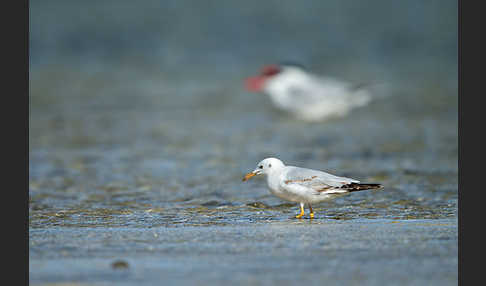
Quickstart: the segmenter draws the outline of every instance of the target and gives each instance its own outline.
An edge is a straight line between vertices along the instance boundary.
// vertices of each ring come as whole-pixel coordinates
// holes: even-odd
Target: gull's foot
[[[304,213],[300,213],[300,214],[295,216],[295,218],[298,218],[299,219],[303,217]]]
[[[304,203],[300,203],[300,214],[295,217],[299,219],[304,215]]]
[[[314,217],[314,213],[312,213],[314,212],[310,213],[310,218],[313,219]]]

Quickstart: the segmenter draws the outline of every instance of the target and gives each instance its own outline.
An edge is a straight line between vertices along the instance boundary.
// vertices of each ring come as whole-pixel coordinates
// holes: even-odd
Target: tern
[[[333,117],[341,117],[346,116],[349,112],[355,108],[365,106],[372,100],[372,96],[367,90],[363,88],[364,84],[357,85],[333,78],[317,75],[308,71],[300,65],[292,64],[284,64],[276,65],[265,65],[258,76],[247,78],[245,84],[247,90],[251,92],[260,92],[269,96],[274,106],[293,115],[298,119],[311,122],[323,121]]]

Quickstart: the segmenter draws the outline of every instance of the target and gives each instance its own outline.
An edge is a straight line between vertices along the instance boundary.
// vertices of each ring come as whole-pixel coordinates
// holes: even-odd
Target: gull
[[[356,85],[340,80],[334,78],[317,75],[308,71],[300,65],[293,64],[265,65],[258,76],[247,78],[245,84],[247,90],[251,92],[261,92],[269,96],[274,106],[293,115],[298,119],[311,122],[323,121],[332,117],[342,117],[348,114],[352,109],[367,105],[372,99],[371,94],[363,88],[364,84]]]
[[[244,176],[243,181],[247,180],[254,176],[262,174],[267,176],[267,184],[271,193],[281,199],[288,201],[300,203],[300,213],[295,218],[301,218],[304,214],[304,206],[307,202],[310,212],[310,218],[314,218],[314,213],[311,204],[329,200],[348,193],[358,191],[381,188],[382,184],[370,183],[364,184],[357,180],[349,178],[336,176],[322,171],[292,166],[287,166],[280,160],[276,158],[267,158],[258,163],[257,168]]]

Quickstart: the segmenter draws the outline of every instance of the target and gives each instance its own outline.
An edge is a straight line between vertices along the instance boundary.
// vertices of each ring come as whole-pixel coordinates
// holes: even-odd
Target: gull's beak
[[[242,181],[246,181],[254,176],[258,175],[260,174],[260,170],[253,170],[255,171],[246,174],[242,180]]]

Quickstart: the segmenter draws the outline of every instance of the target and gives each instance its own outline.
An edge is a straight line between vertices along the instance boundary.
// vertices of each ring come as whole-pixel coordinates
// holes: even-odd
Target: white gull
[[[383,186],[380,184],[364,184],[357,180],[349,178],[337,176],[321,171],[292,166],[287,166],[280,160],[276,158],[267,158],[258,163],[257,168],[244,176],[243,181],[245,181],[256,175],[267,175],[267,183],[271,193],[276,196],[284,200],[300,203],[300,214],[295,217],[300,219],[304,214],[304,206],[307,202],[310,210],[310,218],[314,218],[314,214],[311,203],[317,203],[331,199],[352,192],[370,189],[377,189]]]

